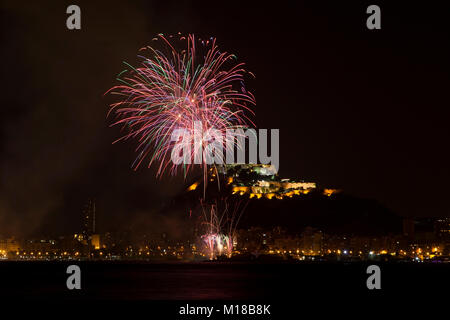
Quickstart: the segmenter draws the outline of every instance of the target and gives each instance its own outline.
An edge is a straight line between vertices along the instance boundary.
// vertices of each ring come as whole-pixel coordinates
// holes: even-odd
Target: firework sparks
[[[193,34],[183,38],[179,33],[178,37],[171,37],[170,41],[161,34],[154,40],[162,44],[163,49],[157,50],[151,47],[145,47],[152,53],[150,58],[142,57],[142,65],[136,68],[126,63],[128,69],[123,71],[118,78],[121,84],[112,88],[108,92],[119,96],[121,101],[111,104],[110,112],[114,113],[118,119],[111,125],[121,125],[128,132],[118,140],[137,139],[138,145],[136,149],[138,155],[133,164],[135,170],[148,158],[148,167],[157,162],[157,177],[167,171],[173,174],[182,166],[185,177],[193,163],[174,164],[171,160],[171,153],[174,147],[180,141],[172,141],[172,135],[176,129],[180,129],[190,133],[190,137],[194,137],[197,127],[201,126],[202,133],[213,129],[222,132],[225,138],[227,129],[244,129],[253,124],[249,116],[254,114],[251,107],[255,105],[254,96],[244,88],[244,80],[245,70],[242,63],[236,64],[234,55],[219,51],[214,38],[207,40],[196,39]],[[192,159],[199,148],[203,149],[208,142],[202,139],[200,146],[192,138],[182,142],[189,144]],[[235,138],[222,141],[223,149],[237,146]],[[202,164],[206,182],[206,170],[207,166],[204,156]],[[176,40],[183,45],[177,50]]]
[[[217,255],[221,255],[225,252],[228,257],[232,256],[235,240],[236,242],[236,228],[248,202],[242,205],[242,200],[236,200],[234,201],[228,198],[223,198],[211,205],[205,204],[201,199],[202,213],[203,211],[202,223],[206,228],[206,233],[201,237],[206,246],[207,255],[211,261],[215,259]]]

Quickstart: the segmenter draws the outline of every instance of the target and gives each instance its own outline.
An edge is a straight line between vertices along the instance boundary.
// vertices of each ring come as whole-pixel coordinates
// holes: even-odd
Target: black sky
[[[150,220],[161,205],[183,189],[182,179],[168,177],[156,181],[154,170],[142,168],[135,172],[130,168],[135,156],[133,143],[110,144],[121,135],[118,129],[107,128],[111,121],[105,117],[111,98],[102,95],[113,85],[124,61],[135,63],[138,49],[149,44],[156,34],[193,33],[201,37],[217,36],[220,48],[236,54],[257,77],[246,85],[257,95],[256,122],[260,128],[279,128],[281,137],[280,176],[314,181],[324,187],[336,187],[356,196],[374,198],[401,216],[450,216],[448,197],[449,165],[449,56],[448,10],[438,3],[418,5],[407,2],[392,4],[378,2],[382,12],[382,30],[368,30],[365,25],[368,2],[352,1],[321,1],[257,2],[147,1],[109,2],[75,1],[82,11],[82,29],[74,32],[66,29],[66,9],[72,2],[1,1],[2,79],[2,101],[0,121],[0,234],[32,234],[38,232],[69,233],[79,228],[80,211],[88,197],[96,197],[102,227],[106,230],[119,225],[131,225]]]

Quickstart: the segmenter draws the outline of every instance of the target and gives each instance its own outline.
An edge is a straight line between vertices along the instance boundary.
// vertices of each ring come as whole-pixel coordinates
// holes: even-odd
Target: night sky
[[[215,36],[221,49],[235,54],[257,77],[246,85],[256,96],[256,122],[259,128],[280,128],[280,176],[317,182],[318,186],[339,188],[354,196],[375,199],[398,215],[418,217],[450,216],[449,193],[449,56],[448,10],[437,4],[412,5],[409,1],[395,5],[378,2],[322,1],[257,2],[245,1],[206,2],[196,1],[129,1],[125,2],[59,1],[1,1],[2,95],[0,122],[0,235],[64,234],[80,229],[80,212],[89,197],[94,197],[97,203],[100,232],[121,226],[160,223],[155,217],[160,206],[184,189],[183,179],[167,176],[160,180],[155,179],[155,169],[143,167],[133,172],[131,165],[136,155],[134,142],[112,144],[121,134],[119,128],[108,128],[113,119],[106,119],[107,108],[114,98],[103,94],[116,83],[116,75],[123,70],[123,60],[136,65],[138,49],[149,44],[156,34],[193,33],[201,37]],[[81,7],[82,30],[71,31],[66,28],[66,7],[74,3]],[[382,15],[382,30],[366,29],[366,9],[369,4],[380,4]]]

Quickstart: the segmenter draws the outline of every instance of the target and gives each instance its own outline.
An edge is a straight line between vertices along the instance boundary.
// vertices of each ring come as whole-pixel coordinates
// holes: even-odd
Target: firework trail
[[[135,170],[147,159],[149,168],[153,163],[157,164],[157,177],[168,171],[175,175],[179,168],[183,168],[184,177],[192,167],[192,163],[175,164],[171,160],[171,153],[175,145],[186,144],[191,153],[189,159],[195,159],[195,153],[201,152],[208,143],[204,137],[200,137],[200,144],[194,141],[195,130],[200,126],[203,134],[212,128],[222,133],[224,155],[227,148],[238,146],[235,139],[227,139],[226,129],[244,129],[255,124],[249,119],[253,114],[252,108],[255,104],[254,96],[244,88],[244,76],[251,73],[246,72],[242,63],[237,64],[235,55],[219,51],[214,38],[206,40],[195,39],[194,35],[172,37],[166,38],[161,34],[154,40],[163,48],[158,50],[151,47],[141,48],[150,52],[150,57],[140,56],[142,63],[136,68],[126,63],[127,69],[117,76],[121,84],[113,87],[107,92],[119,96],[121,101],[111,104],[110,113],[115,114],[116,120],[112,125],[120,125],[127,133],[115,142],[132,138],[138,141],[136,151],[138,155],[132,166]],[[177,128],[189,133],[190,138],[172,142],[172,135]],[[201,164],[206,181],[207,164],[203,155]]]
[[[224,250],[225,250],[227,256],[231,258],[236,238],[236,229],[240,219],[249,201],[244,201],[240,199],[233,199],[225,197],[218,201],[216,200],[214,204],[207,204],[200,199],[203,215],[203,220],[202,224],[206,227],[206,233],[201,237],[206,244],[207,254],[210,260],[212,260],[218,255],[222,255]]]
[[[200,202],[203,215],[203,220],[202,224],[206,227],[206,233],[200,237],[205,242],[207,254],[210,260],[213,260],[215,257],[215,251],[217,239],[220,239],[221,224],[222,220],[220,216],[217,213],[217,206],[213,205],[209,206],[201,199]]]

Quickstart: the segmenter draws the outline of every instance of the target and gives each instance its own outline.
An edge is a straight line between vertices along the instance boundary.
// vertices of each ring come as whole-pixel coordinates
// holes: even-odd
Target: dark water
[[[405,294],[420,295],[437,293],[449,288],[450,281],[450,264],[378,264],[381,268],[381,279],[382,289],[376,293],[372,290],[368,290],[366,284],[367,275],[366,270],[368,264],[360,263],[289,263],[267,264],[245,263],[174,263],[166,264],[115,262],[74,262],[81,267],[82,290],[68,290],[66,286],[66,267],[72,263],[62,262],[17,262],[1,261],[0,266],[0,299],[52,299],[69,300],[73,299],[156,300],[283,300],[295,299],[306,293],[311,296],[318,295],[330,298],[344,294],[357,296],[379,294],[390,295]]]

